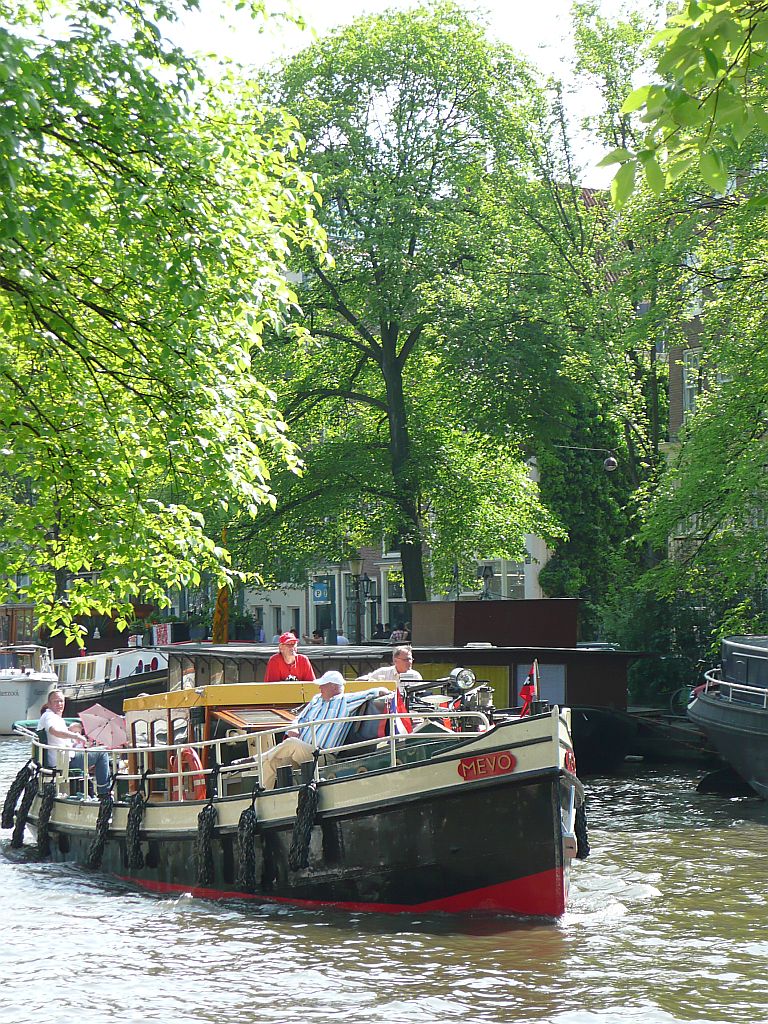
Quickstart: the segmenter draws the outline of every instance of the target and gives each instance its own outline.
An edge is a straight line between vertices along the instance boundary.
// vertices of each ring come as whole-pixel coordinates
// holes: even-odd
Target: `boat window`
[[[148,744],[148,722],[140,720],[133,723],[134,736],[133,741],[134,745],[139,746],[143,746]]]
[[[173,743],[178,743],[185,742],[189,737],[188,720],[186,716],[184,717],[174,718],[172,721],[172,725]]]
[[[76,680],[78,683],[83,682],[91,682],[95,680],[96,659],[81,659],[77,664]]]
[[[110,679],[111,677],[113,660],[111,657],[107,657],[105,663],[105,679]]]

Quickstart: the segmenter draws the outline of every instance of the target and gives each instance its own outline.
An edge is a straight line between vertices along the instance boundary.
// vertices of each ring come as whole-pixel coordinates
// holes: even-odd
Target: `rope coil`
[[[218,811],[210,801],[198,814],[198,833],[196,853],[197,857],[197,867],[198,885],[205,888],[211,885],[214,878],[213,839],[218,818]]]
[[[87,866],[95,871],[100,868],[106,843],[113,810],[113,799],[110,791],[100,797],[95,836],[89,847],[86,860]]]
[[[576,855],[577,859],[586,859],[589,855],[590,851],[585,804],[584,802],[576,808],[574,829],[577,843],[577,851]]]
[[[31,805],[37,792],[38,785],[39,767],[35,765],[33,770],[26,782],[20,807],[16,814],[16,820],[10,844],[12,848],[21,848],[23,844],[24,832]]]
[[[17,803],[28,782],[30,773],[34,771],[34,762],[31,758],[18,772],[5,797],[0,824],[3,829],[9,829],[13,827]]]
[[[259,831],[259,822],[255,807],[255,791],[251,805],[242,812],[238,824],[237,840],[238,862],[237,887],[245,891],[252,892],[256,890],[256,858],[255,841]]]
[[[141,847],[140,833],[145,809],[146,801],[144,793],[144,780],[143,777],[141,787],[128,798],[129,807],[126,826],[126,843],[127,863],[128,869],[135,870],[144,868],[144,857]]]
[[[317,782],[313,779],[302,787],[299,792],[296,815],[288,858],[289,867],[295,871],[307,867],[309,860],[309,851],[312,829],[316,819],[318,803]]]
[[[54,805],[56,789],[54,781],[49,781],[42,786],[41,803],[38,816],[37,833],[37,848],[39,857],[44,859],[50,855],[50,837],[49,824],[52,811]]]

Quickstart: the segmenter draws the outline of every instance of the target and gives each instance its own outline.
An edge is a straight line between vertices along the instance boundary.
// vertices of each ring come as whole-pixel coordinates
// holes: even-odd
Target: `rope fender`
[[[590,851],[585,804],[585,802],[576,807],[574,828],[577,844],[577,851],[576,855],[577,859],[586,859],[589,855]]]
[[[255,841],[259,831],[259,822],[255,807],[256,790],[254,791],[251,805],[242,812],[239,819],[237,837],[238,865],[237,886],[247,892],[253,892],[256,888],[256,860]]]
[[[128,801],[129,805],[126,828],[126,841],[127,867],[132,870],[137,870],[144,867],[144,857],[141,847],[140,834],[146,803],[144,792],[144,778],[143,776],[140,788],[130,796]]]
[[[36,794],[38,786],[39,767],[35,765],[25,784],[24,793],[20,806],[16,814],[16,820],[10,844],[12,848],[22,848],[24,832],[30,808]]]
[[[16,808],[20,795],[24,790],[29,779],[30,773],[34,771],[34,762],[31,758],[18,772],[6,795],[2,812],[2,818],[0,822],[0,828],[9,829],[13,827]]]
[[[37,848],[39,857],[44,859],[50,855],[50,840],[49,823],[54,804],[56,787],[54,781],[49,781],[42,786],[41,803],[38,817],[37,836]]]
[[[199,887],[208,887],[212,884],[214,876],[214,868],[212,844],[218,817],[217,810],[211,801],[198,813],[198,832],[196,852],[198,883]]]
[[[87,867],[93,870],[100,869],[104,848],[106,844],[113,808],[113,800],[110,792],[102,795],[99,800],[99,809],[96,826],[95,835],[88,849],[86,860]]]
[[[299,792],[296,816],[288,858],[289,867],[295,871],[308,866],[309,856],[309,850],[312,828],[316,819],[318,803],[317,782],[313,779],[302,787]]]

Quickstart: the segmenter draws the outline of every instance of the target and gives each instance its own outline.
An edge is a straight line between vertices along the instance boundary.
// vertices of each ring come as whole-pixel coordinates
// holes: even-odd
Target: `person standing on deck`
[[[308,657],[297,653],[298,639],[292,632],[285,632],[278,637],[278,652],[269,659],[263,682],[296,681],[314,681],[315,673]]]

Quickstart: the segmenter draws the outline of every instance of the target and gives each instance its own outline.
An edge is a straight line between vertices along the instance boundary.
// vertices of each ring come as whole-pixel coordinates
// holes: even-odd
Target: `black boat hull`
[[[768,708],[759,704],[738,700],[728,699],[728,689],[726,685],[724,694],[716,690],[700,693],[688,709],[688,716],[705,734],[723,759],[732,766],[756,793],[764,799],[768,799]]]
[[[393,912],[436,911],[450,912],[477,911],[556,916],[562,914],[567,896],[560,815],[561,785],[558,776],[521,781],[513,790],[495,785],[440,793],[427,801],[381,803],[366,812],[322,815],[312,829],[307,867],[294,871],[288,865],[293,832],[292,824],[265,825],[254,841],[257,885],[249,890],[238,884],[238,838],[235,830],[221,830],[212,842],[213,879],[203,888],[198,883],[198,832],[175,830],[153,839],[144,833],[144,868],[129,870],[125,837],[118,834],[106,842],[101,869],[155,892],[189,892],[206,897],[245,897],[313,906],[332,905],[351,909]],[[52,843],[52,860],[84,863],[94,834],[58,827]],[[482,818],[493,824],[489,829],[476,827]]]
[[[466,738],[432,732],[398,750],[398,763],[392,767],[389,748],[378,745],[370,756],[339,760],[323,767],[312,812],[306,820],[299,808],[316,790],[293,785],[252,794],[253,781],[236,773],[213,801],[178,801],[156,794],[145,805],[139,826],[129,820],[129,803],[124,798],[115,804],[97,861],[100,869],[155,892],[191,892],[204,897],[234,897],[387,912],[471,911],[557,917],[565,910],[571,859],[577,854],[573,814],[584,793],[573,771],[574,763],[566,720],[553,712],[504,724]],[[54,798],[46,828],[52,860],[89,865],[97,828],[98,802],[62,795]],[[28,819],[32,828],[39,824],[43,795],[36,795]],[[254,833],[244,828],[252,808],[259,822]],[[129,831],[141,843],[141,858],[129,840]],[[297,842],[304,854],[296,859]],[[212,820],[211,831],[200,827]]]

